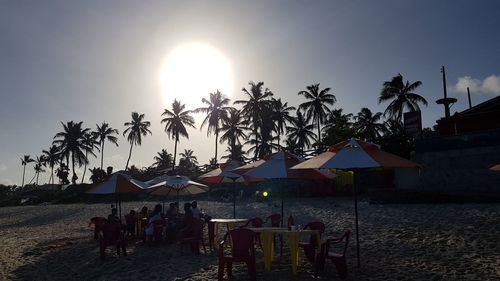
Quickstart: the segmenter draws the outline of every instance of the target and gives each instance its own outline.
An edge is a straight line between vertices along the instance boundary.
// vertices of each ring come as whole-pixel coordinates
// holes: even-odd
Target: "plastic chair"
[[[246,228],[250,227],[255,228],[259,228],[263,226],[264,222],[261,218],[257,217],[251,219],[244,225],[240,226],[240,228]]]
[[[159,219],[161,220],[154,221],[153,224],[153,238],[156,243],[162,242],[163,240],[163,231],[166,225],[166,223],[164,219]]]
[[[243,262],[247,264],[250,280],[255,281],[256,279],[256,263],[254,243],[255,233],[249,229],[241,228],[228,231],[219,247],[219,256],[218,279],[219,281],[223,280],[224,274],[224,270],[227,264],[228,277],[232,277],[232,264],[235,262]],[[229,241],[232,241],[231,255],[226,255],[224,252],[224,244]]]
[[[193,218],[190,227],[189,225],[190,236],[179,239],[180,249],[180,253],[183,254],[183,246],[187,244],[190,245],[191,250],[193,254],[198,255],[200,254],[200,241],[204,249],[205,254],[207,252],[203,238],[204,229],[205,225],[205,221],[201,219],[197,219]]]
[[[339,238],[327,239],[325,243],[322,244],[321,250],[316,259],[316,264],[315,275],[317,278],[319,270],[324,270],[325,260],[330,259],[334,264],[336,268],[338,274],[341,279],[343,279],[347,277],[346,253],[348,245],[351,231],[347,230],[343,236]],[[337,244],[341,244],[344,243],[344,247],[341,253],[334,252],[331,246]]]
[[[126,245],[123,233],[121,230],[121,224],[117,223],[107,223],[102,226],[102,230],[100,233],[100,255],[101,259],[105,259],[105,251],[107,246],[116,245],[117,253],[120,256],[120,250],[123,250],[123,255],[127,256],[126,249]]]
[[[292,215],[290,214],[288,218],[287,225],[287,226],[290,231],[291,227],[292,226],[294,225],[294,219]]]
[[[269,220],[271,223],[271,227],[280,227],[281,225],[281,215],[279,214],[273,214],[267,217],[265,222],[263,223],[267,223]]]
[[[315,235],[310,235],[310,238],[308,242],[299,242],[299,247],[303,249],[306,257],[308,261],[314,265],[315,264],[316,250],[316,246],[319,245],[319,241],[317,241],[317,236]],[[325,225],[321,222],[317,221],[315,222],[311,222],[306,225],[305,225],[303,229],[307,229],[316,230],[319,232],[320,239],[323,234],[325,230]]]
[[[107,219],[103,217],[94,217],[92,218],[91,218],[88,226],[90,227],[93,223],[94,225],[94,240],[98,240],[99,238],[99,233],[102,229],[103,225],[107,223]]]

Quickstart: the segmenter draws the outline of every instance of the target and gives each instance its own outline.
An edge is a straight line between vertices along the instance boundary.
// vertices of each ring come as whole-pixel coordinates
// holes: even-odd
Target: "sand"
[[[361,269],[355,266],[355,252],[354,243],[350,244],[348,255],[349,277],[345,280],[500,280],[500,204],[392,205],[372,205],[361,201],[360,208]],[[217,253],[210,251],[195,257],[187,252],[181,256],[177,245],[144,246],[132,242],[128,244],[128,256],[118,256],[111,249],[107,252],[105,262],[99,259],[98,244],[92,240],[93,228],[87,227],[89,218],[108,214],[109,204],[73,204],[0,208],[0,280],[215,280],[217,272]],[[337,236],[347,229],[353,229],[353,205],[351,199],[318,198],[314,199],[291,199],[286,201],[286,217],[291,211],[297,223],[304,224],[313,220],[323,221],[327,226],[326,236]],[[290,268],[289,257],[274,263],[272,272],[263,271],[262,253],[258,252],[257,259],[258,280],[314,280],[312,266],[306,262],[303,253],[297,275],[293,275]],[[279,211],[278,202],[239,202],[238,207],[238,217],[264,216]],[[199,206],[214,217],[227,218],[232,217],[232,207],[230,203],[200,201]],[[332,263],[327,263],[326,271],[319,276],[323,280],[339,280]],[[233,280],[249,280],[245,267],[235,266]],[[145,205],[152,206],[154,202],[128,202],[123,205],[124,211]]]

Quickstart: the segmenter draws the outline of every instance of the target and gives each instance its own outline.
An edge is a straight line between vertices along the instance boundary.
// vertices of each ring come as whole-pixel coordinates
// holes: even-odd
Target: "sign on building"
[[[408,112],[404,113],[403,117],[404,121],[404,126],[406,134],[412,136],[416,138],[421,136],[422,127],[421,112],[419,109],[418,111]]]

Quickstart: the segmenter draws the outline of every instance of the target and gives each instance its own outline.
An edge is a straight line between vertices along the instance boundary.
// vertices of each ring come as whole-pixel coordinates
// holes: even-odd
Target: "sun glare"
[[[203,97],[208,98],[208,94],[217,90],[221,91],[224,95],[229,96],[231,91],[233,78],[230,63],[219,50],[207,44],[201,43],[188,43],[179,46],[170,52],[163,64],[161,72],[160,82],[162,85],[163,96],[165,101],[168,105],[176,98],[186,104],[188,108],[199,106]]]

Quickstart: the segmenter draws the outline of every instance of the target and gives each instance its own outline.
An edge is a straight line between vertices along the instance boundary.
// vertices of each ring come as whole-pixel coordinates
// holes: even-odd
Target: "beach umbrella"
[[[489,168],[490,170],[495,171],[500,171],[500,164],[496,164],[498,165],[495,165]]]
[[[303,171],[290,169],[291,167],[301,163],[303,159],[293,154],[284,151],[280,151],[265,157],[263,160],[258,161],[252,165],[247,165],[233,170],[234,172],[241,173],[245,177],[249,176],[256,178],[262,178],[270,180],[276,180],[280,181],[281,189],[281,216],[282,224],[283,226],[284,206],[284,179],[295,178],[324,179],[328,179],[333,177],[333,175],[329,175],[318,171]]]
[[[395,155],[380,150],[378,145],[373,144],[354,139],[350,139],[328,147],[328,151],[292,167],[292,169],[336,169],[357,171],[366,169],[377,168],[417,168],[420,166],[413,162]],[[355,215],[356,238],[357,248],[357,263],[360,267],[359,242],[359,231],[357,201],[357,188],[356,181],[354,181],[353,188],[354,197]]]
[[[133,179],[128,175],[121,172],[116,172],[111,175],[107,180],[90,188],[86,193],[93,194],[115,194],[117,197],[117,203],[119,210],[119,214],[121,218],[121,202],[119,194],[126,193],[139,193],[143,191],[146,186],[145,184],[139,181]]]
[[[148,188],[148,192],[153,195],[163,196],[167,197],[176,195],[177,199],[177,204],[179,200],[179,196],[184,195],[194,195],[204,193],[208,191],[208,186],[203,184],[192,181],[186,176],[175,175],[177,176],[168,176],[164,178],[164,180],[152,185]]]
[[[265,181],[263,179],[251,177],[246,177],[231,171],[242,166],[242,163],[237,161],[232,160],[230,161],[219,165],[219,168],[213,170],[204,174],[199,177],[200,181],[208,184],[233,183],[233,217],[236,218],[236,183],[243,183],[247,184],[253,182]]]

